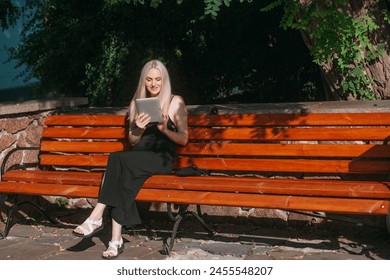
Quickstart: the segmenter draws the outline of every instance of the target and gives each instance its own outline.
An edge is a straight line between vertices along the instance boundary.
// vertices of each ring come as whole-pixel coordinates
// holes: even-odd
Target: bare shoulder
[[[172,99],[172,103],[181,104],[183,104],[184,106],[185,103],[183,98],[179,95],[174,95]]]
[[[171,103],[172,109],[177,110],[185,108],[185,104],[184,100],[181,96],[177,95],[174,95],[172,100]]]

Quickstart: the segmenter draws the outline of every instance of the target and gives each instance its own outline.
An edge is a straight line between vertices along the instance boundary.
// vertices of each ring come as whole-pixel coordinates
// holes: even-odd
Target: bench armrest
[[[16,152],[23,150],[38,150],[41,148],[39,147],[31,146],[33,147],[17,147],[9,151],[5,156],[1,165],[0,170],[0,182],[1,180],[1,179],[6,170],[5,171],[5,167],[10,157]]]

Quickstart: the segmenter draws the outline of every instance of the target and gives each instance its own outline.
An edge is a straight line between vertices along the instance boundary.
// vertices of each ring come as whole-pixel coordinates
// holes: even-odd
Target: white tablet
[[[144,113],[148,114],[151,118],[150,124],[151,123],[161,123],[162,121],[162,113],[160,103],[158,97],[152,97],[150,98],[145,98],[137,99],[135,100],[136,104],[136,108],[139,114]]]

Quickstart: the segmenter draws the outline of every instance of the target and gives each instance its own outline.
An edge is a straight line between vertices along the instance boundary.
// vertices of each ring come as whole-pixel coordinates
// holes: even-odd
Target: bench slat
[[[272,179],[266,178],[224,177],[220,176],[206,177],[184,177],[155,175],[145,182],[145,188],[190,190],[241,193],[274,194],[282,194],[309,196],[347,197],[384,198],[390,198],[390,193],[389,191],[390,183],[355,181],[321,180]]]
[[[178,168],[191,165],[195,165],[200,168],[214,170],[248,171],[285,172],[297,172],[320,173],[338,173],[361,174],[386,174],[390,173],[390,161],[369,160],[365,161],[341,160],[307,160],[303,159],[299,160],[289,159],[253,159],[231,158],[196,158],[180,157],[175,162],[175,167]]]
[[[155,175],[145,182],[144,188],[206,191],[244,193],[271,194],[283,194],[309,196],[311,195],[335,197],[345,197],[390,198],[390,194],[389,189],[390,183],[356,181],[320,180],[273,179],[264,178],[228,177],[180,177],[172,175]],[[37,183],[87,185],[99,186],[102,178],[102,172],[96,172],[90,173],[82,172],[60,171],[12,170],[4,174],[3,179],[6,181],[15,181]]]
[[[180,157],[175,162],[175,169],[182,168],[191,165],[195,165],[200,168],[212,170],[234,170],[238,171],[293,172],[324,173],[339,173],[362,174],[385,174],[390,172],[390,163],[385,161],[376,161],[372,160],[368,161],[334,160],[316,160],[260,159],[223,158],[194,158]],[[104,156],[98,155],[94,156],[90,155],[41,155],[41,165],[68,166],[105,167],[109,156]]]
[[[261,156],[310,157],[359,157],[382,158],[390,158],[390,145],[373,145],[339,144],[276,144],[238,143],[190,143],[185,146],[178,147],[178,154],[187,155],[218,155],[222,156],[233,155]]]
[[[180,190],[141,189],[137,197],[137,200],[152,202],[168,202],[180,204],[197,204],[208,205],[231,206],[235,206],[259,208],[267,208],[287,210],[312,211],[337,212],[341,212],[351,214],[365,214],[386,215],[388,210],[389,204],[389,200],[372,200],[340,198],[328,198],[306,197],[293,196],[273,195],[261,195],[228,193],[186,191]]]
[[[116,115],[118,116],[112,115],[50,115],[45,120],[45,125],[50,126],[65,126],[69,125],[74,126],[122,126],[126,125],[126,117],[122,115]]]
[[[345,144],[281,144],[231,143],[190,143],[185,146],[178,147],[178,154],[187,155],[215,155],[224,156],[231,155],[262,156],[321,157],[353,157],[386,158],[390,158],[390,145],[367,145]],[[50,152],[63,152],[86,153],[107,153],[129,149],[129,145],[123,142],[90,142],[74,141],[70,142],[64,141],[41,141],[41,151]]]
[[[74,141],[70,142],[62,141],[41,141],[41,151],[48,152],[62,152],[95,153],[107,153],[129,149],[129,144],[122,142],[90,142]]]
[[[390,117],[388,113],[337,113],[306,113],[301,114],[235,114],[213,115],[189,115],[188,122],[190,126],[241,126],[277,126],[281,125],[296,126],[323,126],[330,125],[334,126],[357,125],[382,125],[386,126],[390,125]]]
[[[190,136],[191,139],[204,140],[230,140],[253,141],[257,142],[262,141],[354,141],[369,140],[374,141],[382,141],[387,140],[390,136],[390,128],[341,128],[337,127],[327,128],[321,128],[311,127],[309,128],[225,128],[193,128],[189,130]]]
[[[136,199],[137,201],[156,202],[164,202],[182,204],[198,204],[207,205],[234,206],[262,208],[273,208],[285,210],[316,211],[333,212],[340,212],[354,214],[365,214],[386,215],[389,207],[389,201],[364,199],[332,198],[303,197],[279,195],[261,195],[234,193],[208,192],[202,192],[178,190],[141,189]],[[37,184],[14,182],[1,182],[1,192],[17,194],[38,195],[48,195],[72,197],[84,197],[97,198],[99,189],[95,186],[61,185],[45,184]]]
[[[48,128],[44,128],[42,133],[42,137],[47,138],[61,138],[70,139],[74,138],[79,139],[124,139],[127,137],[126,133],[125,128],[115,128],[111,127],[107,128],[66,128],[68,127],[56,128],[50,127]]]
[[[99,186],[73,185],[75,184],[60,184],[62,185],[39,183],[13,182],[8,182],[2,181],[0,184],[0,192],[10,193],[15,194],[38,195],[61,196],[68,197],[93,198],[97,198],[99,190]]]
[[[69,155],[54,155],[52,154],[48,155],[42,154],[40,161],[41,165],[65,166],[74,166],[79,167],[83,166],[88,167],[106,167],[108,159],[108,155],[73,155],[75,154]]]
[[[178,157],[175,162],[175,169],[177,169],[192,165],[196,165],[200,168],[212,170],[229,170],[244,171],[287,172],[329,173],[369,174],[386,174],[390,173],[390,162],[386,161],[374,160],[357,161],[349,160],[314,160],[276,159],[265,159],[221,158],[198,158]],[[108,156],[98,155],[41,155],[41,165],[70,166],[103,167],[107,165]]]
[[[190,128],[189,132],[191,140],[226,140],[257,141],[348,141],[359,140],[384,141],[390,137],[390,133],[389,128],[319,128],[311,127],[309,128],[282,128],[278,129],[272,128],[228,128],[224,129],[212,128]],[[80,139],[125,139],[127,136],[125,128],[51,128],[43,129],[42,137],[47,138],[62,138],[69,139],[73,138]]]
[[[38,183],[64,184],[87,185],[92,185],[99,186],[101,182],[103,174],[102,172],[86,172],[64,171],[50,171],[28,170],[10,170],[2,176],[3,181],[16,181]]]
[[[231,126],[250,126],[254,125],[259,126],[289,125],[291,126],[314,125],[390,125],[390,117],[388,113],[325,113],[304,113],[300,114],[263,114],[259,115],[253,114],[235,114],[213,115],[189,115],[188,122],[190,126],[208,126],[212,125]],[[118,116],[106,115],[53,115],[46,118],[45,124],[49,126],[56,125],[76,125],[98,126],[102,125],[111,126],[122,126],[127,124],[126,117],[122,115]]]

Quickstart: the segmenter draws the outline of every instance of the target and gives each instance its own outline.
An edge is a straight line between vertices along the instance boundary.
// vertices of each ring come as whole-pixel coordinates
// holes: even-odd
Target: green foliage
[[[56,204],[60,207],[67,207],[65,206],[69,205],[69,200],[65,198],[59,197],[60,198],[56,198],[54,202]]]
[[[17,19],[20,17],[21,13],[21,9],[13,4],[11,0],[0,0],[0,25],[3,31],[7,29],[15,24]]]
[[[344,96],[353,95],[358,99],[375,99],[371,87],[377,81],[369,79],[365,72],[365,66],[378,59],[385,52],[385,46],[372,44],[373,33],[380,28],[373,13],[358,17],[346,9],[352,0],[313,0],[309,1],[283,0],[269,0],[263,1],[241,0],[166,1],[160,0],[52,0],[32,1],[34,9],[21,9],[14,6],[10,0],[0,0],[0,17],[2,29],[8,28],[23,12],[28,20],[22,35],[22,43],[12,50],[10,59],[16,59],[20,64],[27,64],[27,70],[20,75],[27,79],[36,77],[39,81],[38,88],[39,92],[70,96],[88,96],[94,105],[112,105],[122,99],[129,99],[137,81],[137,74],[142,64],[148,59],[159,58],[167,63],[178,92],[190,96],[197,102],[244,95],[247,100],[290,101],[292,97],[287,96],[295,91],[304,100],[315,100],[314,89],[318,91],[316,67],[306,61],[310,59],[320,66],[327,64],[341,77],[340,84]],[[306,32],[312,38],[311,59],[305,52],[298,31]],[[385,21],[390,22],[388,9],[383,9],[382,14]],[[285,31],[276,28],[280,18],[280,25]],[[259,16],[259,10],[266,12]],[[376,0],[382,3],[389,0]]]
[[[389,24],[390,24],[390,14],[388,10],[384,9],[382,10],[381,11],[382,15],[385,21]]]
[[[139,4],[144,5],[145,3],[146,5],[145,0],[107,0],[105,1],[108,6],[112,6],[124,4],[132,4],[136,5]],[[150,0],[149,6],[153,8],[157,8],[159,5],[163,3],[163,0]],[[180,4],[184,1],[182,0],[176,0],[177,4]]]
[[[81,82],[86,88],[86,95],[90,97],[90,102],[94,104],[113,104],[113,95],[116,90],[115,83],[119,80],[121,80],[126,59],[129,53],[129,47],[119,38],[112,34],[109,34],[109,38],[102,42],[102,49],[101,56],[96,59],[101,63],[86,63],[85,70],[86,78]]]
[[[262,1],[225,1],[209,3],[221,7],[216,18],[205,15],[204,1],[181,1],[91,0],[44,0],[38,2],[34,10],[29,11],[27,24],[23,32],[22,43],[12,51],[12,58],[28,65],[27,72],[21,74],[28,78],[33,77],[39,79],[38,92],[70,96],[88,96],[92,105],[102,105],[107,106],[128,104],[137,84],[141,67],[148,59],[157,58],[165,62],[170,72],[174,92],[183,96],[188,104],[195,104],[219,102],[277,102],[301,101],[319,99],[323,100],[317,66],[311,62],[311,58],[298,33],[294,30],[283,31],[278,25],[282,12],[279,8],[259,17],[259,10],[262,6]],[[263,28],[252,28],[259,25]],[[222,8],[230,5],[229,9]]]
[[[210,15],[215,18],[220,10],[220,6],[222,5],[222,0],[204,0],[205,6],[205,15],[211,14]],[[228,5],[226,6],[230,5],[230,1],[225,1],[223,2],[228,2]]]
[[[78,106],[64,106],[59,109],[55,111],[59,114],[67,113],[71,113],[75,114],[80,113],[82,112],[83,108]]]
[[[222,6],[230,7],[232,0],[204,0],[205,7],[204,9],[204,13],[205,15],[209,15],[214,19],[216,18],[221,9],[221,5]],[[239,0],[240,3],[246,2],[250,3],[254,0]]]
[[[80,93],[86,91],[81,82],[85,78],[85,61],[93,60],[98,54],[100,50],[96,48],[96,42],[101,41],[104,36],[103,30],[100,29],[101,19],[96,13],[102,8],[98,1],[87,0],[82,2],[74,0],[70,1],[64,0],[47,0],[43,1],[38,1],[34,8],[26,11],[27,23],[24,28],[22,35],[22,43],[15,48],[11,50],[11,59],[17,59],[20,64],[27,64],[27,71],[20,74],[26,79],[33,78],[37,78],[39,82],[37,89],[38,94],[46,94],[50,91],[53,95],[57,94],[71,96],[80,96]]]
[[[276,8],[282,6],[285,1],[283,0],[275,0],[259,10],[263,12],[267,12],[271,11]]]
[[[283,6],[285,12],[281,21],[281,25],[284,29],[291,28],[307,32],[312,38],[313,44],[311,51],[314,62],[319,65],[330,64],[342,77],[341,85],[345,97],[351,94],[358,99],[368,100],[375,99],[372,89],[372,84],[376,82],[369,79],[364,72],[364,66],[379,58],[384,53],[384,44],[375,45],[371,37],[374,31],[380,28],[376,23],[376,19],[373,14],[369,14],[358,17],[353,14],[348,12],[349,1],[344,0],[332,1],[328,0],[324,1],[315,0],[311,1],[306,5],[302,5],[293,0],[276,0],[261,10],[268,11],[278,6]],[[387,19],[389,14],[387,10],[382,10]]]

